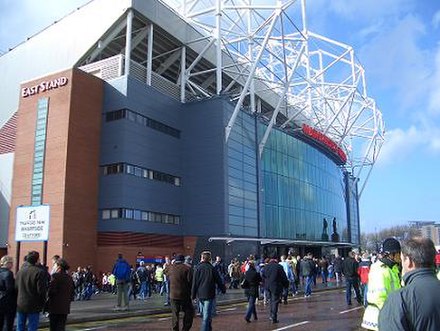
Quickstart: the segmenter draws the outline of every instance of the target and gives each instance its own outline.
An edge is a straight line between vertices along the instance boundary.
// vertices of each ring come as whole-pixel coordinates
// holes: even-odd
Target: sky
[[[410,221],[440,221],[440,1],[436,0],[307,0],[308,25],[310,30],[352,46],[359,62],[365,67],[369,97],[374,98],[383,115],[386,129],[386,140],[360,200],[361,232],[372,232],[395,225],[406,225]],[[49,25],[90,0],[0,0],[0,55]]]

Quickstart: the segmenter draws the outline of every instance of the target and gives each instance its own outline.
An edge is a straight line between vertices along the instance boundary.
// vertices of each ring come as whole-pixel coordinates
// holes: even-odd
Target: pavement
[[[117,299],[116,295],[108,293],[98,293],[89,300],[85,301],[74,301],[71,305],[71,313],[68,315],[67,324],[76,324],[95,321],[100,321],[123,318],[159,314],[166,314],[171,312],[170,306],[164,306],[165,301],[165,297],[154,293],[150,298],[143,300],[129,300],[129,311],[114,311]],[[227,289],[226,294],[217,295],[217,306],[221,306],[236,303],[245,302],[244,289]],[[326,284],[322,284],[319,279],[311,291],[316,292],[330,290],[345,287],[345,282],[340,282],[330,281]],[[48,318],[42,316],[40,319],[40,328],[49,327]],[[303,296],[303,287],[298,288],[298,296]]]

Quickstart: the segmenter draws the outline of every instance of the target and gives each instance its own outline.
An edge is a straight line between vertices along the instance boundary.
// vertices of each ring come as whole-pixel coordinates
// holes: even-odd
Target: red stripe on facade
[[[17,112],[12,115],[12,116],[0,129],[0,154],[4,154],[11,153],[15,151],[15,146],[17,127],[17,117],[18,119]]]
[[[179,236],[164,235],[154,234],[147,234],[128,232],[102,232],[98,234],[98,246],[118,246],[122,245],[127,246],[147,246],[162,247],[179,246],[183,246],[183,237]]]

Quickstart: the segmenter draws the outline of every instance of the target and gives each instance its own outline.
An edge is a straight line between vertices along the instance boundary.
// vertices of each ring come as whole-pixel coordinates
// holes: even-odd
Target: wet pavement
[[[342,289],[345,285],[330,282],[326,285],[318,284],[314,289],[314,294],[309,298],[304,298],[301,291],[296,297],[289,297],[289,305],[280,305],[280,325],[271,325],[268,319],[268,307],[261,302],[257,305],[259,320],[248,324],[244,321],[243,317],[246,306],[243,290],[239,289],[228,290],[226,294],[218,296],[217,303],[219,313],[213,322],[213,328],[219,330],[278,330],[286,330],[292,328],[296,330],[359,330],[355,326],[360,324],[360,318],[362,307],[348,307],[354,310],[341,314],[341,311],[347,310],[345,303],[345,295]],[[90,301],[76,301],[72,303],[71,313],[68,318],[68,325],[67,330],[116,330],[120,331],[143,330],[169,330],[171,325],[170,308],[164,306],[165,297],[156,295],[144,301],[136,300],[130,301],[130,310],[125,312],[116,312],[112,309],[116,303],[116,296],[108,293],[102,293],[92,297]],[[200,318],[195,317],[192,329],[197,330],[200,326]],[[43,317],[40,324],[41,329],[47,328],[47,319]],[[313,320],[313,328],[310,327]]]

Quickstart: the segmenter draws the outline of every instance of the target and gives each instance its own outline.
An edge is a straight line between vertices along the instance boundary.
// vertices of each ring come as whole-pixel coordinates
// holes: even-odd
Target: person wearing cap
[[[435,331],[440,330],[440,283],[437,279],[435,273],[435,247],[431,239],[426,238],[417,237],[403,241],[401,254],[403,279],[404,287],[401,289],[390,294],[379,315],[379,330],[390,331],[408,331],[412,330]]]
[[[147,270],[145,266],[145,262],[144,261],[140,261],[139,266],[136,271],[137,278],[140,284],[139,296],[139,300],[145,300],[147,299],[149,295],[149,291],[148,276]]]
[[[401,261],[400,256],[401,247],[399,242],[394,238],[386,238],[383,243],[380,252],[382,257],[373,264],[371,266],[369,274],[367,298],[367,306],[364,313],[361,327],[370,330],[378,330],[378,323],[379,313],[390,293],[391,293],[401,288],[399,265]]]
[[[170,302],[172,314],[172,331],[179,331],[179,315],[180,311],[184,311],[182,331],[187,331],[191,329],[193,321],[194,311],[191,299],[191,291],[193,275],[193,269],[184,263],[185,259],[183,255],[175,255],[174,263],[166,267],[164,272],[169,280],[170,284]]]

